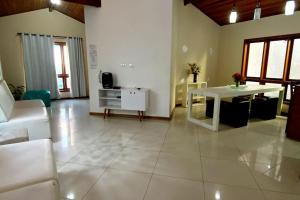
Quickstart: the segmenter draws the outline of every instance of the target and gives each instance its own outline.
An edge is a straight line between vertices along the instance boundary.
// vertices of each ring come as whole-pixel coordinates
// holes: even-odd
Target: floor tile
[[[153,151],[148,151],[140,149],[136,149],[126,148],[120,154],[110,165],[111,168],[113,168],[121,170],[128,170],[135,171],[139,172],[152,173],[153,171],[159,155],[159,152]]]
[[[68,163],[58,171],[59,175],[59,180],[61,193],[62,197],[69,199],[82,199],[87,192],[103,173],[104,172],[104,168],[89,166],[76,164],[72,164]]]
[[[151,180],[145,199],[146,200],[181,200],[185,199],[192,200],[204,200],[204,195],[203,184],[202,182],[186,180],[182,179],[174,178],[167,177],[154,175]]]
[[[164,138],[163,136],[151,135],[135,135],[134,137],[130,139],[126,145],[126,147],[133,148],[137,148],[146,150],[159,151],[160,151],[164,140]]]
[[[84,147],[83,145],[76,145],[62,144],[62,142],[56,142],[58,143],[53,143],[53,148],[54,152],[55,160],[61,162],[66,162],[68,161],[80,152]]]
[[[204,180],[207,181],[215,183],[224,184],[235,186],[239,186],[253,188],[258,188],[256,183],[249,170],[246,164],[238,161],[222,160],[211,159],[203,158],[202,161],[203,166]]]
[[[218,184],[208,183],[204,183],[205,187],[205,200],[264,200],[264,198],[263,194],[260,190],[256,189],[247,188],[231,186]]]
[[[299,191],[300,157],[300,143],[286,138],[284,132],[286,124],[286,119],[262,120],[250,120],[247,127],[235,128],[221,125],[221,131],[214,132],[187,121],[186,108],[176,107],[172,120],[168,121],[149,119],[140,122],[135,118],[110,117],[106,119],[100,116],[89,116],[89,100],[60,100],[54,102],[48,110],[50,114],[55,157],[59,171],[69,169],[66,178],[61,177],[64,188],[81,188],[75,191],[91,191],[86,198],[93,199],[133,199],[142,200],[150,179],[149,173],[154,173],[150,184],[153,192],[148,191],[147,198],[156,198],[175,199],[181,195],[191,195],[191,199],[197,196],[197,188],[194,183],[205,181],[207,194],[205,199],[215,199],[214,190],[219,189],[221,199],[247,199],[247,195],[260,200],[260,193],[256,193],[258,187],[263,188],[266,199],[282,199],[293,200],[298,198]],[[102,177],[96,181],[98,186],[93,188],[89,181],[94,181],[97,175],[90,178],[89,174],[97,174],[97,169],[106,168],[106,177],[101,181]],[[69,197],[80,194],[85,192],[79,193],[70,193]],[[85,185],[81,186],[80,176],[84,181]],[[88,168],[80,170],[79,166],[85,166]],[[204,190],[203,185],[199,190]],[[71,165],[76,166],[72,170]],[[204,110],[200,107],[199,112]]]
[[[221,144],[215,143],[205,143],[207,144],[202,144],[200,145],[200,149],[201,157],[205,157],[219,159],[234,160],[238,160],[242,161],[243,159],[238,148],[234,147],[229,147]]]
[[[118,146],[107,146],[97,145],[93,144],[95,145],[89,145],[91,146],[85,148],[81,151],[68,162],[83,164],[98,166],[104,167],[108,167],[113,160],[118,157],[122,149]]]
[[[142,200],[146,191],[151,175],[149,174],[130,172],[114,170],[107,170],[98,181],[92,188],[88,193],[84,199],[85,200],[138,200]]]
[[[181,154],[167,153],[161,152],[159,158],[158,162],[154,171],[155,174],[181,178],[185,178],[193,180],[202,180],[202,174],[201,170],[202,168],[200,159],[200,155],[196,156],[188,154]]]
[[[291,169],[283,168],[279,165],[271,169],[263,174],[261,173],[256,173],[258,172],[253,173],[256,180],[260,187],[264,190],[268,190],[273,191],[290,193],[295,194],[299,194],[300,196],[300,183],[299,174],[292,170]]]
[[[300,199],[300,195],[296,195],[283,193],[273,192],[268,191],[264,191],[264,193],[266,200],[298,200]]]

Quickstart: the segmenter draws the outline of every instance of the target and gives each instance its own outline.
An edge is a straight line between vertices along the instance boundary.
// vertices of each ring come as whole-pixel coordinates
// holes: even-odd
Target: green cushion
[[[30,91],[26,91],[22,97],[23,100],[26,100],[41,99],[44,103],[46,107],[52,106],[51,105],[50,91],[46,90],[32,90]]]

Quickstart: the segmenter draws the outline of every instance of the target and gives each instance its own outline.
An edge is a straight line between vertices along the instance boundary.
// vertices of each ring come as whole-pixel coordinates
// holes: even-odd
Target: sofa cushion
[[[27,108],[32,108],[45,107],[45,105],[42,100],[23,100],[19,101],[16,101],[14,105],[14,107],[18,109]]]
[[[32,108],[20,109],[14,108],[13,112],[9,121],[7,122],[0,123],[0,129],[14,129],[27,128],[28,130],[29,140],[42,139],[51,138],[51,133],[48,115],[46,108],[47,107],[36,107]]]
[[[48,121],[48,116],[47,111],[45,107],[34,107],[36,108],[19,109],[15,108],[12,113],[11,118],[7,123],[26,123],[26,121],[42,120],[47,121]]]
[[[10,130],[0,130],[0,145],[9,144],[11,144],[15,143],[24,142],[29,140],[28,134],[28,130],[26,129],[12,129]]]
[[[14,105],[14,101],[6,83],[4,80],[0,80],[0,122],[6,122],[10,119],[13,109]]]
[[[11,200],[18,200],[22,199],[35,200],[59,200],[59,189],[58,184],[56,181],[50,180],[50,181],[38,183],[33,185],[29,185],[18,189],[0,193],[0,199]]]
[[[0,175],[0,193],[19,189],[31,185],[52,180],[58,181],[57,173],[53,155],[52,142],[47,139],[42,140],[38,140],[14,144],[11,144],[0,146],[0,158],[1,162]]]

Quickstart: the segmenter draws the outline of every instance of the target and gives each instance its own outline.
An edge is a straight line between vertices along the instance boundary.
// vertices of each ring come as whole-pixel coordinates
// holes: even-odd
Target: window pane
[[[250,44],[249,53],[248,64],[247,73],[247,77],[260,77],[262,61],[264,44],[263,42],[259,42],[257,43],[252,43]]]
[[[64,89],[63,83],[63,79],[61,78],[59,78],[57,79],[58,83],[58,89]]]
[[[59,45],[54,45],[54,54],[55,64],[56,72],[57,74],[61,74],[62,72],[62,66],[61,53],[61,49]]]
[[[70,70],[69,55],[68,48],[66,45],[63,47],[64,51],[64,56],[65,66],[66,74],[69,74],[70,76]]]
[[[272,97],[279,97],[279,92],[278,91],[276,92],[271,92],[265,93],[265,96]],[[266,83],[266,85],[268,85],[282,87],[282,85],[281,84],[271,83]]]
[[[267,68],[267,78],[277,78],[281,79],[283,76],[284,67],[285,61],[286,52],[287,44],[287,40],[281,40],[277,41],[274,41],[270,42],[269,54]]]
[[[294,42],[292,57],[291,63],[290,72],[289,78],[292,79],[300,79],[300,39],[295,39]]]

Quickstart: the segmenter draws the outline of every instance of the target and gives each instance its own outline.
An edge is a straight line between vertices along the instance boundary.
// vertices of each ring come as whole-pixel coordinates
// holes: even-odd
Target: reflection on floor
[[[236,129],[227,128],[217,134],[186,121],[186,109],[177,108],[174,117],[171,121],[155,120],[146,119],[143,123],[135,119],[112,117],[104,120],[101,116],[89,116],[89,105],[87,100],[54,101],[51,111],[54,146],[61,187],[61,193],[62,199],[109,200],[207,200],[215,199],[230,200],[258,200],[262,199],[271,200],[300,200],[300,143],[289,140],[284,137],[285,120],[280,119],[250,123],[248,127]]]

